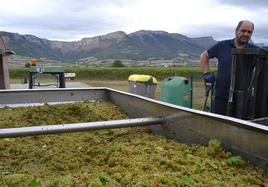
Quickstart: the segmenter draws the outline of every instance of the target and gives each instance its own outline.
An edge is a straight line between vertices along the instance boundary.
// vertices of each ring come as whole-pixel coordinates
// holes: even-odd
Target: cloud
[[[267,9],[268,5],[268,1],[266,0],[217,0],[219,4],[231,5],[232,6],[243,7],[247,9],[251,9],[252,11],[253,7],[255,10],[256,8],[259,9]]]
[[[268,31],[268,25],[264,25],[262,26],[257,29],[255,29],[255,30],[252,37],[253,41],[254,41],[267,44],[268,46],[268,33],[267,35]]]
[[[120,7],[121,5],[119,0],[110,1],[107,4],[105,0],[93,1],[84,0],[82,1],[61,0],[55,1],[36,1],[33,3],[29,0],[24,3],[25,10],[18,10],[22,7],[18,5],[11,7],[11,4],[7,4],[6,10],[0,7],[0,14],[1,18],[0,22],[1,28],[7,31],[20,32],[23,34],[38,34],[39,37],[54,39],[82,39],[80,37],[85,35],[90,36],[88,35],[104,34],[116,28],[117,24],[117,20],[109,15],[106,10],[116,2]],[[102,3],[106,3],[105,6],[100,6]]]
[[[0,29],[10,32],[17,32],[21,34],[32,34],[43,38],[63,40],[78,40],[84,37],[88,37],[105,34],[120,30],[129,33],[139,30],[161,30],[173,33],[179,33],[191,36],[212,36],[216,39],[229,38],[234,36],[233,31],[239,21],[245,19],[252,20],[255,24],[256,38],[261,40],[265,39],[268,43],[268,35],[265,38],[268,10],[262,7],[267,7],[268,1],[244,1],[218,0],[206,0],[202,1],[198,0],[189,0],[185,1],[171,0],[160,1],[150,0],[81,0],[77,1],[73,0],[26,0],[22,1],[18,0],[7,0],[4,6],[0,6]],[[257,4],[252,6],[254,6],[254,10],[249,9],[251,4]]]

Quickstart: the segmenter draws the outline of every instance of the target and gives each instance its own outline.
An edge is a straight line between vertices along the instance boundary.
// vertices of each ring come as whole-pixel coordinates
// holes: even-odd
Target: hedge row
[[[130,75],[135,74],[143,74],[155,76],[154,77],[159,80],[162,80],[167,77],[172,76],[181,76],[189,78],[192,74],[194,79],[195,78],[199,79],[201,76],[201,68],[199,67],[123,67],[119,68],[113,67],[67,67],[66,69],[65,67],[65,72],[72,72],[76,73],[76,77],[79,79],[101,79],[105,80],[109,79],[116,80],[122,80],[127,79]],[[28,69],[26,68],[12,68],[14,69],[10,69],[10,77],[15,79],[16,78],[23,78],[28,76]]]

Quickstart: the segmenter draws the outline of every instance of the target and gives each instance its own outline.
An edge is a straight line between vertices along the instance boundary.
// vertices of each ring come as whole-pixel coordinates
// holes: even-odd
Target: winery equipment
[[[215,138],[219,139],[222,143],[225,149],[235,154],[239,154],[252,163],[268,172],[268,132],[267,119],[260,119],[255,122],[243,120],[226,116],[219,115],[166,103],[141,96],[114,90],[107,88],[97,88],[71,89],[66,88],[62,89],[6,90],[0,91],[0,106],[5,107],[30,106],[35,105],[71,102],[92,101],[104,100],[112,102],[123,110],[129,117],[131,121],[138,120],[133,124],[139,126],[148,126],[153,133],[160,134],[183,143],[207,145],[208,141]],[[9,137],[9,133],[19,133],[19,136],[25,136],[22,129],[0,129],[0,133],[2,137]],[[109,122],[100,122],[101,128],[107,124],[111,123],[114,125],[110,128],[118,128],[134,125],[124,121],[122,126],[114,120]],[[41,129],[40,134],[49,134],[49,130],[59,126],[45,126]],[[96,130],[96,128],[89,129],[77,128],[75,131]],[[60,127],[71,127],[70,124],[65,124]],[[78,127],[82,123],[72,124]],[[71,130],[67,131],[72,132]]]
[[[232,53],[233,59],[232,64],[231,81],[230,92],[227,110],[227,115],[243,119],[252,119],[250,120],[261,118],[268,117],[268,89],[267,85],[268,79],[268,50],[262,49],[261,48],[253,49],[247,48],[249,49],[233,49]]]
[[[36,86],[49,86],[53,85],[59,88],[65,88],[65,87],[64,68],[59,66],[51,66],[33,65],[35,66],[30,66],[29,73],[29,89],[31,89]],[[45,84],[41,85],[40,83],[36,83],[36,77],[41,74],[48,74],[54,76],[56,79],[56,83],[49,84]]]

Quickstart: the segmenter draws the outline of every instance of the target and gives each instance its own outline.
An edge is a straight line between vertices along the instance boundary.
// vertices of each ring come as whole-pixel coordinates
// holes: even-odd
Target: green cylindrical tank
[[[173,77],[169,77],[163,80],[160,91],[160,100],[166,102],[173,104],[175,104],[181,106],[192,108],[192,80],[190,80],[184,77],[175,76]]]

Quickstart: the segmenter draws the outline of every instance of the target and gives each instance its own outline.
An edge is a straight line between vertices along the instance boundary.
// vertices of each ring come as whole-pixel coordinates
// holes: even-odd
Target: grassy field
[[[128,92],[128,81],[126,80],[122,81],[124,80],[79,80],[91,86],[98,87],[107,87],[119,90]],[[202,110],[205,98],[205,94],[204,83],[201,81],[194,81],[193,84],[193,108],[197,109]],[[155,99],[159,100],[160,98],[160,90],[162,83],[162,81],[158,81],[158,85],[157,86],[155,95]]]
[[[133,74],[142,74],[154,76],[158,81],[158,83],[155,95],[155,99],[160,99],[160,90],[163,80],[168,77],[175,76],[180,76],[188,78],[192,77],[194,82],[193,83],[193,108],[198,109],[202,109],[205,98],[205,91],[202,79],[202,73],[200,67],[169,67],[165,68],[161,67],[126,67],[122,68],[102,67],[65,67],[65,72],[71,72],[76,73],[76,80],[90,85],[90,86],[103,87],[107,87],[123,91],[128,91],[128,77]],[[10,76],[12,80],[12,83],[22,83],[24,79],[28,77],[28,68],[11,68],[10,71]],[[37,82],[43,83],[47,81],[55,82],[55,78],[53,81],[53,78],[49,80],[49,76],[43,75],[39,76]],[[216,71],[216,69],[212,67],[211,71]]]
[[[127,79],[125,80],[113,80],[93,79],[76,79],[75,82],[82,82],[94,87],[106,87],[111,88],[122,91],[128,92],[128,83]],[[193,83],[193,108],[200,110],[202,110],[204,104],[205,96],[205,92],[204,83],[200,80],[194,80]],[[42,76],[35,81],[43,83],[48,82],[55,82],[55,79],[50,77]],[[158,81],[155,94],[155,99],[160,100],[160,89],[163,82],[164,81]],[[24,79],[12,79],[9,81],[13,84],[18,83],[22,83]],[[209,101],[207,105],[210,105]]]

